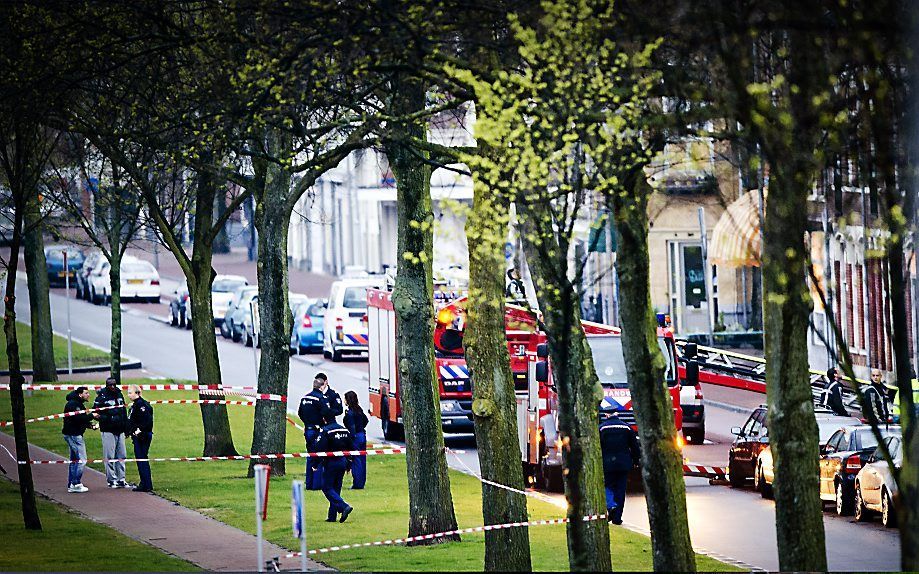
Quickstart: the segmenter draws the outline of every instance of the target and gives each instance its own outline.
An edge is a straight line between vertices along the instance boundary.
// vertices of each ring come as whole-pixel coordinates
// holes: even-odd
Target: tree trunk
[[[763,309],[762,286],[762,272],[760,267],[751,267],[751,311],[749,327],[754,330],[762,330],[763,326]]]
[[[213,246],[213,252],[223,254],[230,253],[231,249],[229,235],[227,231],[228,222],[222,226],[217,232]],[[227,211],[226,198],[226,189],[221,187],[215,195],[215,218],[220,218]]]
[[[27,282],[30,302],[31,342],[33,361],[33,381],[42,381],[53,382],[58,381],[53,349],[53,335],[49,296],[49,280],[46,269],[46,261],[44,250],[42,218],[38,198],[34,196],[26,205],[23,233],[23,250],[27,275]]]
[[[473,413],[481,473],[484,478],[522,491],[524,486],[518,436],[515,390],[505,333],[504,274],[504,244],[508,229],[509,205],[506,198],[490,189],[482,182],[476,181],[472,211],[466,225],[469,254],[469,296],[467,308],[467,326],[464,338],[465,353],[473,378]],[[531,565],[528,527],[486,531],[485,546],[485,571],[531,571]],[[528,521],[525,495],[484,484],[482,490],[484,524],[499,524]]]
[[[580,304],[575,288],[567,277],[567,253],[559,247],[547,206],[517,202],[517,208],[524,247],[549,341],[554,382],[558,392],[559,433],[563,445],[563,471],[568,511],[567,538],[570,570],[575,571],[609,571],[611,567],[609,527],[606,521],[584,521],[583,517],[605,513],[606,509],[599,435],[598,407],[603,394],[595,372],[591,351],[580,323]]]
[[[20,244],[22,240],[22,217],[20,209],[16,209],[14,215],[14,226],[7,271],[5,298],[4,330],[7,342],[6,349],[10,375],[10,399],[17,460],[22,461],[31,460],[25,418],[24,396],[22,386],[25,382],[20,367],[18,342],[16,332],[15,294]],[[41,530],[42,527],[36,503],[31,464],[17,464],[24,525],[26,529]]]
[[[658,344],[656,319],[650,296],[650,264],[648,246],[648,227],[647,204],[651,191],[642,169],[638,168],[631,176],[626,193],[612,193],[619,249],[616,261],[621,299],[620,308],[623,350],[632,402],[640,439],[642,475],[651,531],[654,571],[695,571],[695,558],[691,543],[687,517],[685,483],[683,478],[681,453],[678,448],[672,401],[664,377],[665,362]]]
[[[397,139],[386,144],[386,152],[397,182],[398,230],[398,272],[392,297],[396,318],[401,398],[407,450],[406,457],[410,511],[408,535],[413,536],[456,529],[457,524],[454,511],[444,445],[438,387],[434,364],[433,333],[434,326],[432,260],[433,256],[433,217],[430,189],[431,168],[424,160],[424,152],[411,149],[409,139],[426,141],[425,123],[416,121],[409,123],[394,122],[393,130]],[[423,112],[425,108],[425,89],[422,83],[405,77],[394,80],[392,115],[398,117]],[[460,540],[458,534],[418,542],[426,544]]]
[[[110,262],[110,271],[111,323],[110,357],[111,375],[121,384],[121,359],[122,337],[122,315],[120,306],[121,300],[121,280],[120,267],[122,256],[119,249],[112,249]]]
[[[810,294],[805,280],[807,257],[803,240],[807,222],[807,196],[809,167],[798,164],[808,161],[790,153],[784,163],[773,163],[773,175],[766,215],[763,273],[765,300],[765,352],[770,443],[775,462],[775,480],[774,484],[779,570],[825,571],[827,567],[822,506],[819,495],[818,434],[809,379],[809,366],[806,340],[811,302]]]
[[[218,186],[209,174],[199,171],[193,249],[190,265],[190,275],[186,274],[192,308],[192,326],[198,382],[204,385],[216,385],[221,389],[222,381],[213,318],[211,289],[215,273],[212,267],[212,231],[214,199]],[[237,454],[232,437],[226,404],[201,404],[201,410],[204,433],[204,456],[224,456]],[[200,394],[201,399],[223,399],[223,394]]]
[[[264,193],[256,195],[255,221],[258,231],[258,259],[257,267],[259,298],[259,340],[261,344],[261,358],[258,377],[258,393],[287,394],[290,364],[289,348],[291,325],[291,318],[288,301],[288,268],[287,251],[288,231],[291,211],[288,205],[291,181],[289,172],[277,163],[268,167]],[[276,401],[257,400],[253,430],[252,453],[276,453],[286,451],[286,404]],[[283,154],[291,149],[292,143],[289,134],[276,137],[276,154]],[[268,461],[274,475],[281,476],[285,475],[285,460]],[[254,475],[255,460],[251,462],[249,470],[250,477]]]

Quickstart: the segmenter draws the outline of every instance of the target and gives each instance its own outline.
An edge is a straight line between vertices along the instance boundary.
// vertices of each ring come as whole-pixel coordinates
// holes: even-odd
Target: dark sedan
[[[75,277],[76,272],[83,267],[84,259],[84,255],[82,251],[70,246],[55,245],[43,248],[46,262],[46,268],[49,284],[54,285],[64,285],[66,280],[66,276],[69,275],[71,288],[76,286]],[[65,271],[64,256],[65,250],[67,254],[66,270]]]

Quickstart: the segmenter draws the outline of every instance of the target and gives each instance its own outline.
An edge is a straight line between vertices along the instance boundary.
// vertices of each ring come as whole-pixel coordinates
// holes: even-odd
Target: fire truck
[[[507,302],[505,316],[505,330],[517,401],[518,436],[525,473],[529,482],[547,490],[560,491],[562,487],[562,476],[560,442],[558,435],[558,397],[549,366],[547,336],[540,326],[540,318],[535,311]],[[582,325],[593,354],[596,371],[604,391],[605,400],[617,410],[621,419],[635,426],[631,397],[626,378],[620,329],[611,326],[582,320]],[[439,360],[465,361],[463,347],[467,298],[462,296],[439,309],[436,316],[435,347]],[[665,376],[670,393],[677,431],[682,427],[682,411],[680,407],[680,381],[675,342],[670,329],[658,328],[658,341],[666,363]]]
[[[404,434],[399,383],[396,317],[389,290],[368,289],[367,319],[369,359],[368,363],[369,411],[371,415],[381,419],[384,436],[387,440],[404,440]],[[448,433],[471,433],[475,430],[472,415],[472,391],[470,374],[463,355],[446,354],[437,350],[435,360],[443,432]],[[438,317],[449,302],[461,296],[459,292],[437,289],[434,294],[435,306],[438,310]]]

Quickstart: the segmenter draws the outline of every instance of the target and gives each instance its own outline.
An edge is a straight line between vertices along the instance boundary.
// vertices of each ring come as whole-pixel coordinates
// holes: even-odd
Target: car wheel
[[[856,521],[863,522],[870,519],[870,512],[865,505],[864,502],[859,484],[855,484],[855,492],[854,515]]]
[[[889,528],[896,526],[896,515],[893,507],[892,502],[887,490],[883,488],[882,492],[881,507],[881,521],[884,526]]]
[[[92,304],[96,305],[100,305],[101,301],[100,299],[94,290],[93,289],[90,296],[90,300]]]
[[[323,357],[326,359],[331,359],[332,357],[332,353],[324,349],[323,350]]]
[[[187,320],[184,312],[183,312],[179,315],[178,322],[178,326],[181,328],[185,328]]]
[[[334,347],[331,356],[331,360],[334,362],[339,362],[341,361],[343,356],[341,351],[335,350]]]
[[[843,482],[839,481],[836,485],[835,494],[835,506],[837,515],[842,516],[846,516],[852,514],[852,503],[846,495]]]
[[[231,332],[232,334],[230,339],[234,342],[240,342],[242,338],[242,334],[238,333],[234,328]]]
[[[170,317],[170,325],[174,327],[179,325],[179,322],[174,310],[171,310]]]
[[[773,495],[773,491],[772,486],[766,482],[761,464],[760,464],[754,477],[754,488],[760,493],[762,498],[767,499],[771,499]]]
[[[250,336],[248,332],[249,331],[245,331],[245,339],[244,343],[246,347],[252,347],[253,345],[253,340]]]
[[[734,488],[739,488],[745,485],[745,479],[740,473],[736,465],[733,460],[730,460],[728,468],[728,478],[730,485]]]

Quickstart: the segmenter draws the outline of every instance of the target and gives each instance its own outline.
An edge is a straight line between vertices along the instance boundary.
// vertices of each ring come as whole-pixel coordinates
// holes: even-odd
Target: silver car
[[[867,463],[856,476],[855,493],[855,520],[860,521],[868,521],[874,513],[880,513],[882,524],[886,527],[892,527],[896,525],[896,507],[898,495],[898,489],[890,467],[883,457],[879,446],[870,457]],[[902,436],[889,436],[884,439],[896,469],[900,468],[902,464]]]

